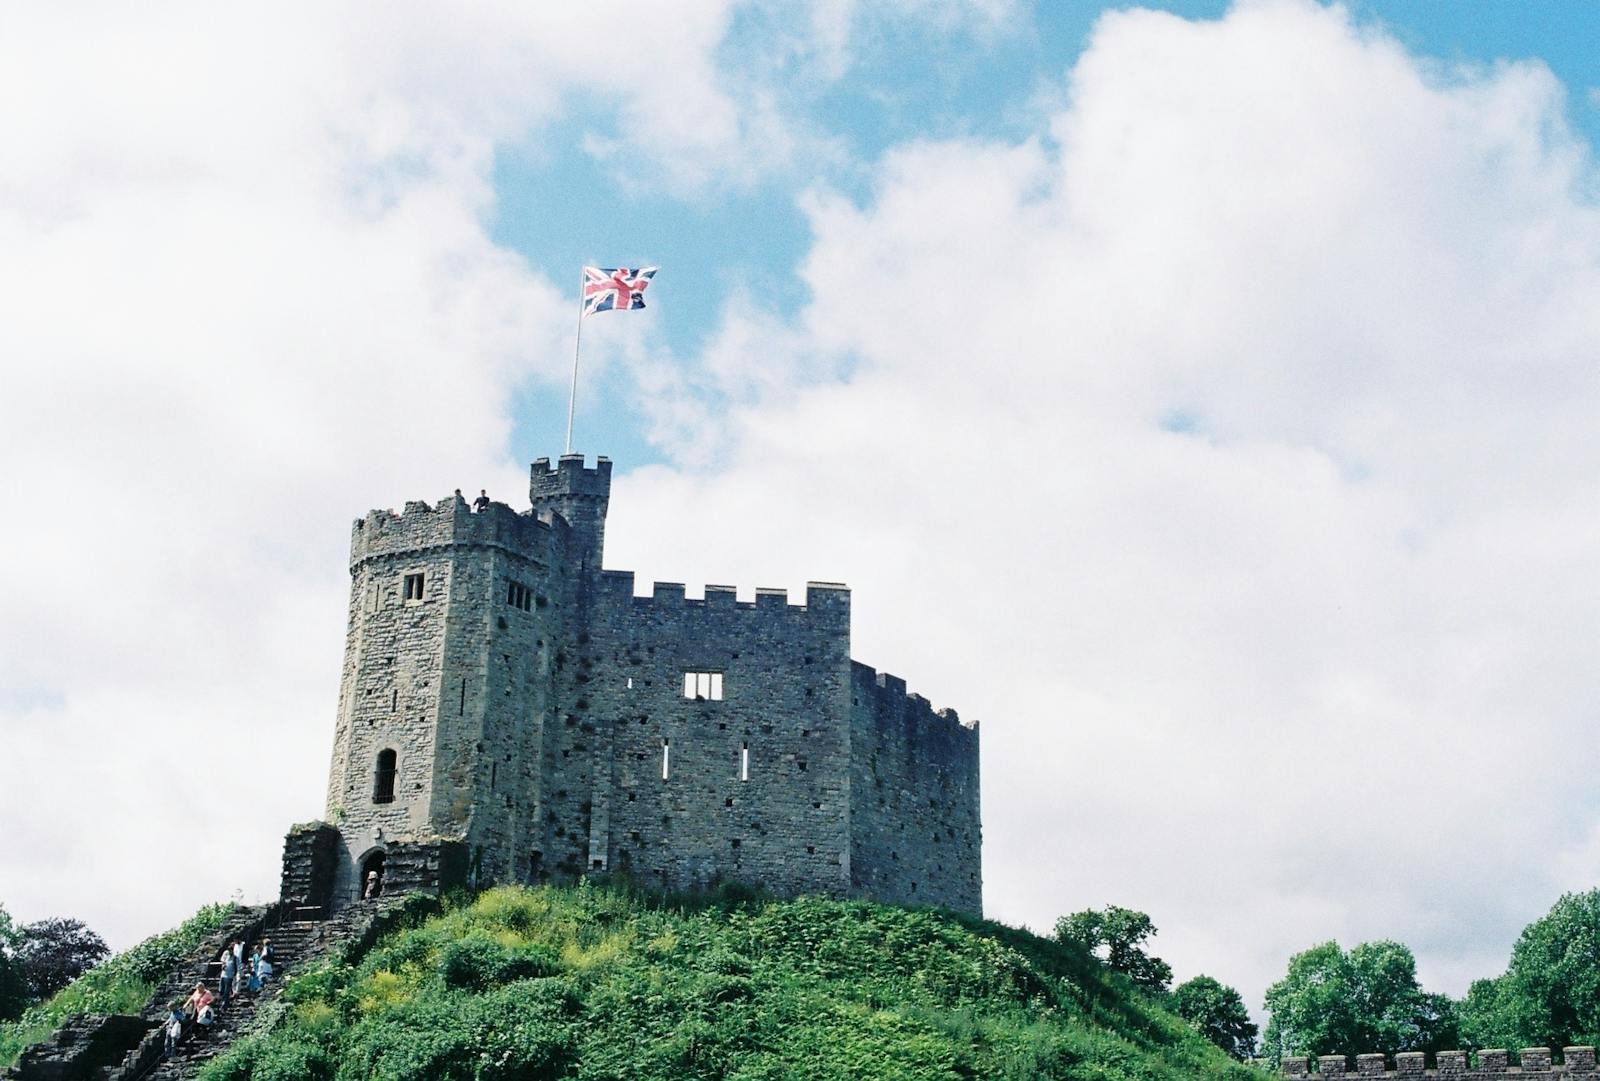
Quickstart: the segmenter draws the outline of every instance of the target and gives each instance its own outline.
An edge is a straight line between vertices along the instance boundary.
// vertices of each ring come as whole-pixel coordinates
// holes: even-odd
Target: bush
[[[439,972],[446,987],[478,991],[519,980],[556,975],[560,967],[559,961],[553,951],[543,946],[508,947],[482,934],[474,934],[447,945],[440,955]]]

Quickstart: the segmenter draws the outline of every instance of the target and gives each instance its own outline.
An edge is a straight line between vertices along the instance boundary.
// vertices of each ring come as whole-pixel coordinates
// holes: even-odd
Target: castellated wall
[[[441,836],[467,839],[475,852],[511,852],[534,820],[537,784],[531,764],[550,690],[544,668],[569,598],[540,591],[551,568],[564,559],[566,525],[541,521],[497,503],[480,514],[453,497],[434,506],[412,501],[401,514],[374,510],[352,530],[350,614],[326,813],[346,840],[334,887],[340,896],[354,895],[356,870],[365,854],[394,840]],[[397,752],[392,802],[374,802],[376,763],[384,749]],[[510,581],[525,582],[540,600],[527,612],[499,603]],[[421,574],[420,596],[406,597],[407,579]]]
[[[657,583],[649,596],[636,596],[632,573],[601,570],[611,463],[572,455],[533,463],[528,514],[498,503],[476,513],[458,498],[369,514],[352,528],[349,622],[326,813],[338,831],[332,893],[335,905],[353,900],[368,860],[394,858],[397,880],[449,864],[467,883],[570,881],[586,874],[617,874],[651,887],[692,891],[738,880],[784,894],[819,892],[981,910],[978,731],[850,658],[850,592],[839,584],[813,582],[799,604],[781,590],[757,590],[753,601],[740,602],[731,586],[706,586],[702,599],[688,599],[681,583]],[[315,845],[291,835],[284,879],[304,894],[328,875],[307,863]],[[684,693],[686,672],[716,683],[701,696]]]
[[[850,883],[848,808],[849,591],[813,582],[801,607],[780,591],[762,591],[753,602],[739,602],[732,587],[707,586],[702,600],[688,600],[682,584],[657,583],[649,597],[635,597],[632,573],[603,571],[566,668],[564,694],[572,710],[545,749],[552,767],[554,822],[570,816],[579,781],[567,763],[581,757],[587,786],[588,835],[551,838],[561,871],[613,869],[647,885],[694,889],[730,880],[759,883],[780,892],[821,891],[844,894]],[[684,672],[716,673],[721,678],[722,700],[685,698]]]
[[[852,733],[851,818],[853,891],[896,903],[937,905],[971,912],[981,912],[981,845],[978,726],[963,724],[954,710],[935,711],[925,697],[907,693],[904,680],[853,662],[850,712]]]
[[[1462,1051],[1443,1051],[1436,1054],[1436,1069],[1426,1069],[1423,1052],[1403,1052],[1395,1055],[1395,1070],[1386,1070],[1385,1056],[1381,1054],[1358,1055],[1353,1070],[1343,1055],[1320,1056],[1316,1061],[1319,1069],[1310,1073],[1310,1060],[1305,1057],[1286,1058],[1283,1062],[1283,1076],[1290,1077],[1354,1078],[1363,1077],[1396,1079],[1458,1078],[1462,1081],[1548,1081],[1570,1077],[1598,1077],[1595,1048],[1589,1045],[1564,1048],[1562,1064],[1553,1065],[1549,1048],[1529,1048],[1519,1051],[1520,1065],[1510,1065],[1508,1050],[1478,1050],[1476,1065],[1469,1065],[1469,1053]]]

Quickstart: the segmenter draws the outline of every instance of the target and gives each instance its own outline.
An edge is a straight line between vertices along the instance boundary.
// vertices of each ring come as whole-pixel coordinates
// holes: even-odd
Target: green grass
[[[14,1065],[24,1048],[48,1037],[68,1015],[83,1013],[135,1013],[144,1006],[160,980],[181,961],[193,953],[205,937],[218,929],[235,907],[230,904],[216,904],[205,907],[174,930],[153,937],[91,969],[48,1000],[31,1006],[18,1020],[0,1024],[0,1069]]]
[[[283,1013],[272,1031],[244,1040],[202,1072],[207,1081],[541,1079],[876,1081],[1090,1079],[1094,1081],[1247,1081],[1260,1075],[1232,1061],[1080,950],[1001,925],[930,911],[813,898],[674,905],[595,885],[556,889],[498,888],[384,939],[363,957],[326,962],[289,980]]]

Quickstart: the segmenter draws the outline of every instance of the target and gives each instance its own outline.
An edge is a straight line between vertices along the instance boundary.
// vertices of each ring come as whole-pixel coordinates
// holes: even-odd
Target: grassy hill
[[[923,1079],[1259,1080],[1261,1075],[1233,1062],[1081,950],[994,923],[862,902],[729,900],[676,906],[592,885],[558,889],[498,888],[383,939],[364,956],[331,961],[293,976],[271,1029],[242,1041],[201,1073],[211,1081],[314,1079],[625,1079],[629,1081]]]

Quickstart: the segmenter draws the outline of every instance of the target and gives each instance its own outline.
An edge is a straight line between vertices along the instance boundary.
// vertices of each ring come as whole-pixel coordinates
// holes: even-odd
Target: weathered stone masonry
[[[1395,1070],[1386,1070],[1385,1056],[1381,1054],[1358,1054],[1353,1070],[1344,1055],[1320,1056],[1316,1061],[1319,1070],[1310,1073],[1311,1060],[1306,1057],[1286,1058],[1283,1063],[1283,1076],[1290,1077],[1356,1078],[1365,1077],[1396,1079],[1415,1078],[1459,1078],[1465,1081],[1551,1081],[1571,1076],[1598,1078],[1595,1047],[1574,1046],[1563,1049],[1563,1063],[1553,1065],[1549,1048],[1526,1048],[1519,1052],[1520,1065],[1510,1065],[1509,1051],[1502,1049],[1477,1051],[1477,1064],[1470,1064],[1466,1051],[1443,1051],[1436,1054],[1436,1070],[1425,1069],[1425,1055],[1421,1052],[1403,1052],[1395,1055]]]
[[[981,910],[978,730],[850,657],[850,592],[840,584],[812,582],[801,605],[779,590],[758,590],[754,602],[739,602],[732,586],[706,586],[703,599],[689,600],[681,583],[656,583],[650,596],[636,596],[633,573],[601,569],[611,462],[571,456],[533,463],[527,514],[497,503],[478,513],[458,498],[369,514],[352,528],[349,622],[327,802],[329,824],[300,828],[285,849],[285,892],[303,903],[341,905],[355,898],[367,869],[381,867],[386,887],[572,880],[585,874],[616,873],[661,889],[703,889],[729,880],[761,885],[780,893],[819,892]]]

